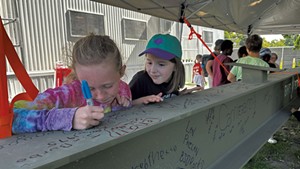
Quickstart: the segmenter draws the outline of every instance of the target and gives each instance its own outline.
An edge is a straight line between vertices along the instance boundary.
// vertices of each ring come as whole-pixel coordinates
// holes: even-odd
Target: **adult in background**
[[[275,64],[276,68],[279,68],[279,66],[276,62],[278,58],[278,55],[275,53],[271,53],[271,57],[269,63],[271,63]]]
[[[212,67],[213,69],[213,79],[212,84],[213,82],[213,87],[215,87],[229,83],[231,82],[228,80],[227,79],[228,73],[225,71],[224,66],[229,72],[230,70],[230,66],[228,65],[224,65],[224,63],[229,63],[233,62],[232,58],[228,57],[232,55],[233,49],[233,42],[230,40],[224,40],[222,44],[221,45],[221,49],[222,53],[217,56],[217,59],[215,59],[214,58]],[[223,65],[223,66],[218,62],[220,61]]]
[[[271,68],[276,68],[276,65],[275,64],[270,62],[271,54],[271,50],[268,48],[262,48],[260,52],[260,58],[266,62],[267,63],[268,63]],[[272,73],[275,71],[270,71],[270,73]]]
[[[206,80],[208,83],[208,88],[211,88],[212,87],[213,73],[212,67],[214,59],[214,57],[211,53],[210,57],[209,57],[205,67],[208,74],[207,80]],[[220,54],[221,50],[221,44],[222,44],[224,40],[220,39],[216,40],[215,43],[214,52],[213,52],[215,56],[218,56]]]
[[[276,68],[276,65],[275,64],[270,62],[271,54],[271,50],[268,48],[262,48],[260,51],[260,58],[266,62],[267,63],[268,63],[271,68]]]

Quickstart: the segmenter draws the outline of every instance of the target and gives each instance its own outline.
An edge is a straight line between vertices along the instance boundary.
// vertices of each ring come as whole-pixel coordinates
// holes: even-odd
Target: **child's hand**
[[[88,106],[81,107],[76,110],[73,120],[73,129],[77,129],[81,130],[82,129],[86,129],[95,126],[99,125],[100,121],[104,116],[104,109],[99,106],[90,106],[86,105]]]
[[[131,100],[123,96],[117,95],[116,98],[118,104],[124,107],[129,107],[131,103]]]
[[[162,96],[161,98],[162,94],[162,93],[157,94],[159,95],[152,95],[139,98],[140,99],[133,100],[133,105],[144,104],[146,104],[155,102],[159,102],[163,101]]]

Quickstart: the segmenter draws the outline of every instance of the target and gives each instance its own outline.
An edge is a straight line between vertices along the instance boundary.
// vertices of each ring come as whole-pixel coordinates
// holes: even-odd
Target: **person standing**
[[[210,57],[209,57],[205,67],[208,74],[207,80],[206,80],[208,83],[208,88],[210,88],[214,85],[212,85],[213,76],[213,72],[212,68],[213,60],[215,59],[213,55],[211,54],[210,53]],[[215,56],[218,56],[220,54],[221,50],[221,44],[222,44],[224,40],[220,39],[216,40],[215,43],[214,52],[213,52]]]
[[[202,55],[198,54],[196,57],[194,66],[193,67],[193,83],[195,83],[197,87],[201,87],[201,90],[204,90],[205,82],[204,76],[204,72],[202,68]]]
[[[271,54],[271,50],[268,48],[262,48],[260,51],[260,58],[266,62],[268,63],[271,68],[276,68],[276,65],[275,64],[270,62]],[[272,74],[272,71],[271,72]]]
[[[260,58],[260,53],[259,53],[262,47],[263,40],[259,35],[255,34],[250,36],[249,36],[246,41],[246,46],[248,54],[248,56],[238,59],[236,63],[252,65],[264,67],[270,67],[268,63],[261,59]],[[227,78],[230,82],[233,82],[238,81],[242,79],[242,67],[238,66],[233,66]]]
[[[275,64],[276,68],[279,68],[279,66],[276,62],[278,58],[278,55],[277,54],[273,52],[272,54],[271,52],[271,57],[269,63],[271,63]]]
[[[213,87],[216,87],[221,85],[231,83],[227,79],[228,72],[226,71],[230,71],[230,66],[228,65],[224,65],[224,63],[229,63],[233,62],[232,58],[228,57],[232,55],[233,49],[233,42],[230,40],[224,40],[222,44],[221,45],[221,49],[222,53],[217,56],[217,59],[214,59],[212,67],[213,69],[213,79],[212,84],[213,82]],[[218,62],[220,61],[223,65],[223,66]],[[226,69],[226,70],[224,69],[225,67]]]
[[[264,67],[270,67],[268,63],[262,59],[260,57],[260,53],[262,46],[263,40],[259,35],[255,34],[250,36],[249,36],[246,41],[246,45],[247,51],[249,56],[248,56],[238,59],[237,63],[252,65]],[[242,67],[238,66],[233,66],[227,78],[228,78],[229,81],[233,82],[238,81],[242,79]],[[277,140],[274,139],[272,135],[268,140],[269,143],[273,144],[277,143]]]
[[[248,55],[247,51],[246,46],[242,46],[238,49],[237,53],[238,57],[239,58],[233,61],[235,62],[239,59],[243,57],[249,56]]]

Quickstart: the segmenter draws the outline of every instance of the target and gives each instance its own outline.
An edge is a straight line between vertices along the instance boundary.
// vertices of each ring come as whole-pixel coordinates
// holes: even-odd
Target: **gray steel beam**
[[[161,168],[165,169],[210,168],[234,169],[242,167],[259,149],[274,132],[289,118],[291,105],[300,105],[296,90],[298,82],[295,74],[270,74],[266,82],[259,84],[247,84],[243,82],[238,82],[187,95],[172,98],[160,103],[134,107],[125,111],[114,112],[107,114],[101,125],[88,130],[64,132],[58,131],[34,133],[15,135],[9,138],[0,140],[0,158],[1,168],[93,168],[114,169],[125,168],[132,169]]]

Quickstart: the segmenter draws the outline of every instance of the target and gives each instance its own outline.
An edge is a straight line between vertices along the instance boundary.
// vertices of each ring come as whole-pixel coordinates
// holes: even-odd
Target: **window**
[[[122,20],[122,24],[123,34],[124,40],[147,40],[147,26],[146,22],[142,21],[133,20],[131,19],[127,19],[123,18]]]
[[[209,44],[213,44],[213,32],[207,31],[203,31],[203,35],[205,43]]]
[[[161,19],[160,20],[160,32],[164,34],[166,33],[170,33],[171,31],[171,29],[173,22],[169,20]]]
[[[104,17],[103,15],[88,13],[81,12],[77,11],[73,11],[69,10],[68,12],[67,10],[67,18],[68,36],[68,40],[72,41],[76,41],[77,39],[85,36],[91,33],[98,35],[103,35],[105,34],[104,27]]]

